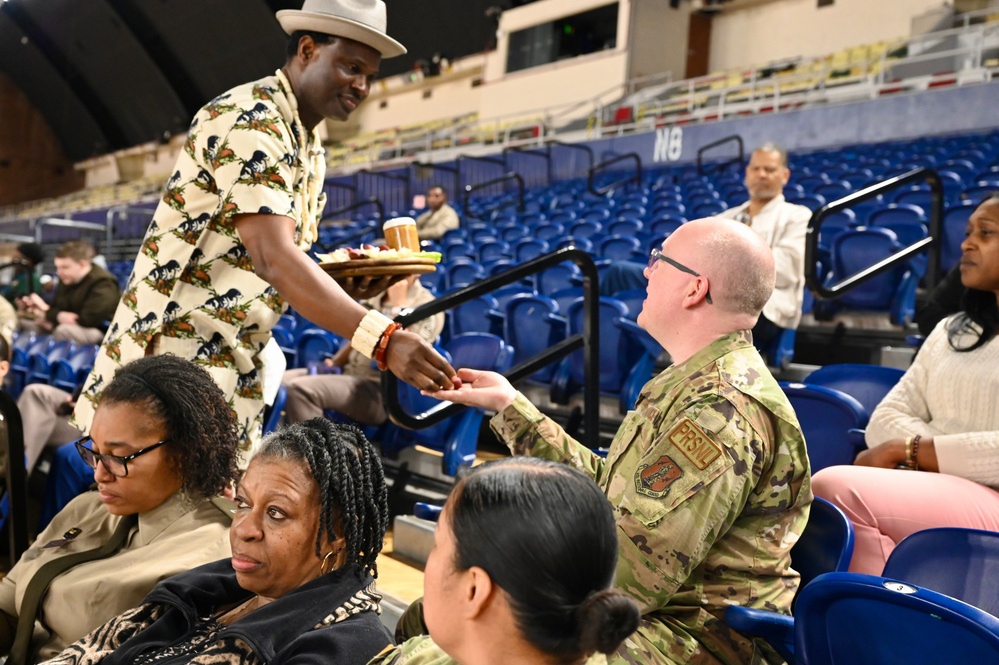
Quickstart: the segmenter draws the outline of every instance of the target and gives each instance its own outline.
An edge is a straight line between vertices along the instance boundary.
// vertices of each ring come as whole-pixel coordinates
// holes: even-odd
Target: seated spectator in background
[[[93,468],[97,491],[79,496],[60,512],[0,583],[0,653],[9,654],[18,625],[27,620],[34,628],[34,636],[21,653],[11,654],[8,662],[27,663],[48,659],[112,617],[138,603],[162,579],[229,554],[228,529],[231,519],[228,509],[211,501],[233,481],[236,470],[237,440],[236,423],[220,389],[202,368],[174,356],[144,358],[123,366],[103,391],[89,437],[76,443],[80,456]],[[107,558],[71,563],[70,556],[114,544],[120,545]],[[60,574],[43,567],[60,559],[72,566]],[[35,599],[50,581],[40,603],[27,608],[33,595]],[[38,575],[59,575],[47,581]]]
[[[637,322],[669,352],[675,363],[645,385],[610,446],[606,460],[572,439],[497,373],[460,369],[461,388],[431,393],[441,399],[496,410],[491,427],[516,455],[529,455],[569,463],[593,477],[615,507],[620,551],[616,586],[638,602],[644,616],[637,631],[607,661],[611,663],[782,663],[782,659],[768,647],[728,629],[723,620],[726,607],[735,603],[789,614],[800,576],[790,567],[790,550],[805,527],[812,497],[806,448],[795,413],[751,341],[750,332],[774,287],[774,260],[765,242],[748,228],[726,219],[712,218],[685,223],[652,253],[646,272],[649,293]]]
[[[814,492],[840,506],[855,525],[856,535],[851,571],[879,575],[896,544],[910,534],[927,528],[949,526],[999,531],[999,422],[996,418],[999,390],[999,195],[994,195],[976,209],[968,222],[968,234],[962,244],[961,277],[967,291],[962,302],[962,312],[939,323],[923,344],[912,366],[873,412],[866,434],[869,449],[858,455],[854,466],[836,466],[821,470],[814,478]],[[902,472],[900,466],[917,471]]]
[[[418,234],[421,240],[435,240],[441,238],[447,230],[459,228],[459,219],[457,213],[448,203],[448,196],[446,191],[442,186],[436,185],[429,189],[426,198],[428,210],[419,216],[416,221]]]
[[[236,493],[237,510],[229,533],[232,557],[211,563],[161,582],[135,609],[128,609],[65,650],[49,663],[124,665],[139,662],[204,663],[241,665],[295,663],[329,663],[361,665],[391,645],[391,636],[378,618],[380,596],[373,591],[376,564],[389,518],[386,487],[378,454],[357,428],[317,419],[287,427],[266,437],[244,473]]]
[[[32,331],[50,332],[56,341],[68,340],[81,344],[98,344],[102,342],[106,324],[114,314],[121,295],[117,279],[105,269],[92,263],[95,254],[93,246],[79,240],[66,243],[57,250],[54,261],[59,282],[50,305],[37,294],[31,294],[20,299],[19,306],[23,311],[21,318],[21,329]]]
[[[328,360],[318,373],[310,375],[310,369],[302,368],[285,371],[282,381],[288,391],[285,411],[287,422],[294,423],[321,416],[328,408],[363,424],[372,425],[383,423],[387,417],[380,390],[380,373],[370,360],[346,343],[333,358]],[[434,300],[433,295],[421,284],[416,275],[411,275],[389,287],[385,293],[362,303],[379,312],[393,319],[403,312]],[[442,313],[411,325],[408,329],[432,344],[437,338],[444,327],[444,314]],[[339,374],[329,372],[337,368],[341,370]]]
[[[753,342],[758,349],[766,350],[785,329],[796,329],[801,320],[804,295],[804,257],[807,226],[812,214],[808,208],[786,202],[782,191],[790,177],[787,152],[770,142],[754,150],[746,168],[745,183],[750,199],[742,205],[724,211],[720,216],[744,223],[761,236],[772,250],[776,267],[776,283],[773,294],[764,307],[759,320],[753,329]]]
[[[12,260],[21,264],[15,270],[13,279],[0,290],[0,294],[12,304],[16,304],[17,299],[34,293],[41,294],[42,290],[41,282],[35,272],[37,268],[44,260],[44,250],[38,243],[26,242],[18,245],[13,253]]]
[[[960,262],[947,273],[947,274],[927,295],[925,302],[917,310],[914,316],[914,321],[918,326],[920,334],[924,336],[929,335],[941,320],[960,311],[962,298],[967,288],[962,283]]]
[[[33,469],[46,448],[56,447],[82,437],[83,433],[69,422],[75,403],[74,395],[50,385],[39,383],[26,385],[17,401],[22,420],[26,465],[29,474]]]
[[[510,458],[477,466],[456,483],[440,516],[425,569],[423,610],[430,637],[416,637],[372,662],[376,665],[402,665],[410,661],[425,662],[429,653],[443,658],[442,650],[459,663],[580,663],[592,652],[612,653],[638,625],[640,614],[637,605],[620,591],[613,590],[618,548],[614,514],[600,488],[584,474],[559,463],[529,458]]]

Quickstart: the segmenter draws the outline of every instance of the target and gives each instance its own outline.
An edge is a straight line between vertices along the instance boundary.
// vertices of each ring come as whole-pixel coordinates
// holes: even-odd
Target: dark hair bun
[[[578,608],[577,622],[580,650],[584,653],[600,652],[606,654],[614,652],[623,640],[637,629],[640,618],[640,611],[636,603],[622,592],[612,589],[599,591],[588,596]]]

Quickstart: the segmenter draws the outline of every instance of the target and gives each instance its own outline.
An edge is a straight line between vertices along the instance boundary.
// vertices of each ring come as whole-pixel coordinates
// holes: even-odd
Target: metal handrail
[[[469,215],[468,208],[469,198],[472,192],[511,180],[516,180],[518,188],[518,197],[517,210],[521,213],[524,209],[524,194],[525,186],[523,178],[518,172],[510,172],[502,176],[486,182],[473,185],[468,185],[464,188],[462,205],[466,217]]]
[[[20,412],[13,398],[4,391],[0,390],[0,419],[5,424],[6,444],[6,490],[8,498],[8,512],[10,553],[12,564],[17,562],[28,548],[27,485],[27,472],[24,465],[24,451],[23,424]]]
[[[745,160],[744,143],[741,135],[731,135],[705,145],[698,149],[696,157],[697,169],[699,175],[706,175],[720,171],[732,164],[736,163],[742,166]],[[709,150],[734,141],[738,144],[738,157],[717,165],[710,170],[705,170],[703,166],[703,154]]]
[[[632,152],[619,155],[596,165],[591,167],[588,172],[587,183],[588,190],[592,193],[599,196],[604,194],[616,188],[620,185],[634,181],[636,185],[641,185],[642,177],[642,165],[640,156],[636,153]],[[598,171],[606,167],[627,159],[634,159],[636,166],[636,171],[634,175],[612,183],[599,190],[594,187],[594,177]]]
[[[508,155],[511,152],[516,152],[540,158],[546,160],[546,167],[547,183],[550,187],[554,180],[553,167],[550,149],[547,145],[541,148],[522,146],[506,146],[502,152],[503,158],[507,169],[510,170]]]
[[[517,282],[540,271],[566,261],[571,261],[580,267],[583,276],[584,306],[583,331],[518,364],[505,373],[508,380],[516,382],[581,348],[584,354],[584,379],[583,386],[584,408],[583,416],[585,445],[594,449],[599,446],[599,298],[597,269],[591,254],[574,247],[567,247],[537,258],[438,298],[396,318],[396,322],[406,327],[491,292],[500,287]],[[405,412],[398,400],[398,379],[388,371],[382,374],[382,395],[390,418],[397,425],[411,429],[421,429],[435,425],[466,407],[456,404],[444,402],[421,414],[413,415]]]
[[[895,265],[925,251],[929,253],[926,277],[927,284],[935,285],[940,267],[940,240],[942,228],[944,193],[942,181],[935,170],[928,168],[917,168],[906,173],[871,186],[820,207],[812,216],[808,225],[805,249],[805,279],[807,287],[820,299],[835,299],[864,282],[886,271]],[[882,193],[916,181],[926,181],[930,184],[931,202],[929,221],[929,236],[915,242],[873,265],[828,286],[823,284],[817,271],[816,259],[818,254],[819,230],[823,221],[833,213],[873,198]]]

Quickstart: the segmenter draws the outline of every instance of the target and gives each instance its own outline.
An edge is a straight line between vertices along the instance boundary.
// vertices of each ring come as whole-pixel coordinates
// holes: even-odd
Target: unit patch
[[[643,464],[638,467],[635,477],[636,492],[656,498],[661,498],[666,495],[671,484],[683,476],[683,471],[669,456],[663,455],[655,462],[651,464]]]
[[[700,470],[704,470],[708,465],[721,455],[721,447],[707,436],[697,425],[688,418],[683,418],[667,435],[667,439],[688,459]]]

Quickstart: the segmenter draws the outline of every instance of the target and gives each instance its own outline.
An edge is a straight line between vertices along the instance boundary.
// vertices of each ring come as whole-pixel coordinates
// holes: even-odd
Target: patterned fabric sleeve
[[[568,463],[600,482],[600,475],[604,466],[601,459],[590,450],[569,436],[557,423],[545,416],[519,392],[513,404],[492,419],[490,425],[499,438],[506,443],[514,455],[538,457]]]
[[[107,622],[65,649],[62,653],[46,662],[47,665],[95,665],[102,662],[104,658],[114,652],[119,646],[139,632],[147,628],[164,613],[165,606],[157,604],[143,604],[138,607],[128,610]]]

